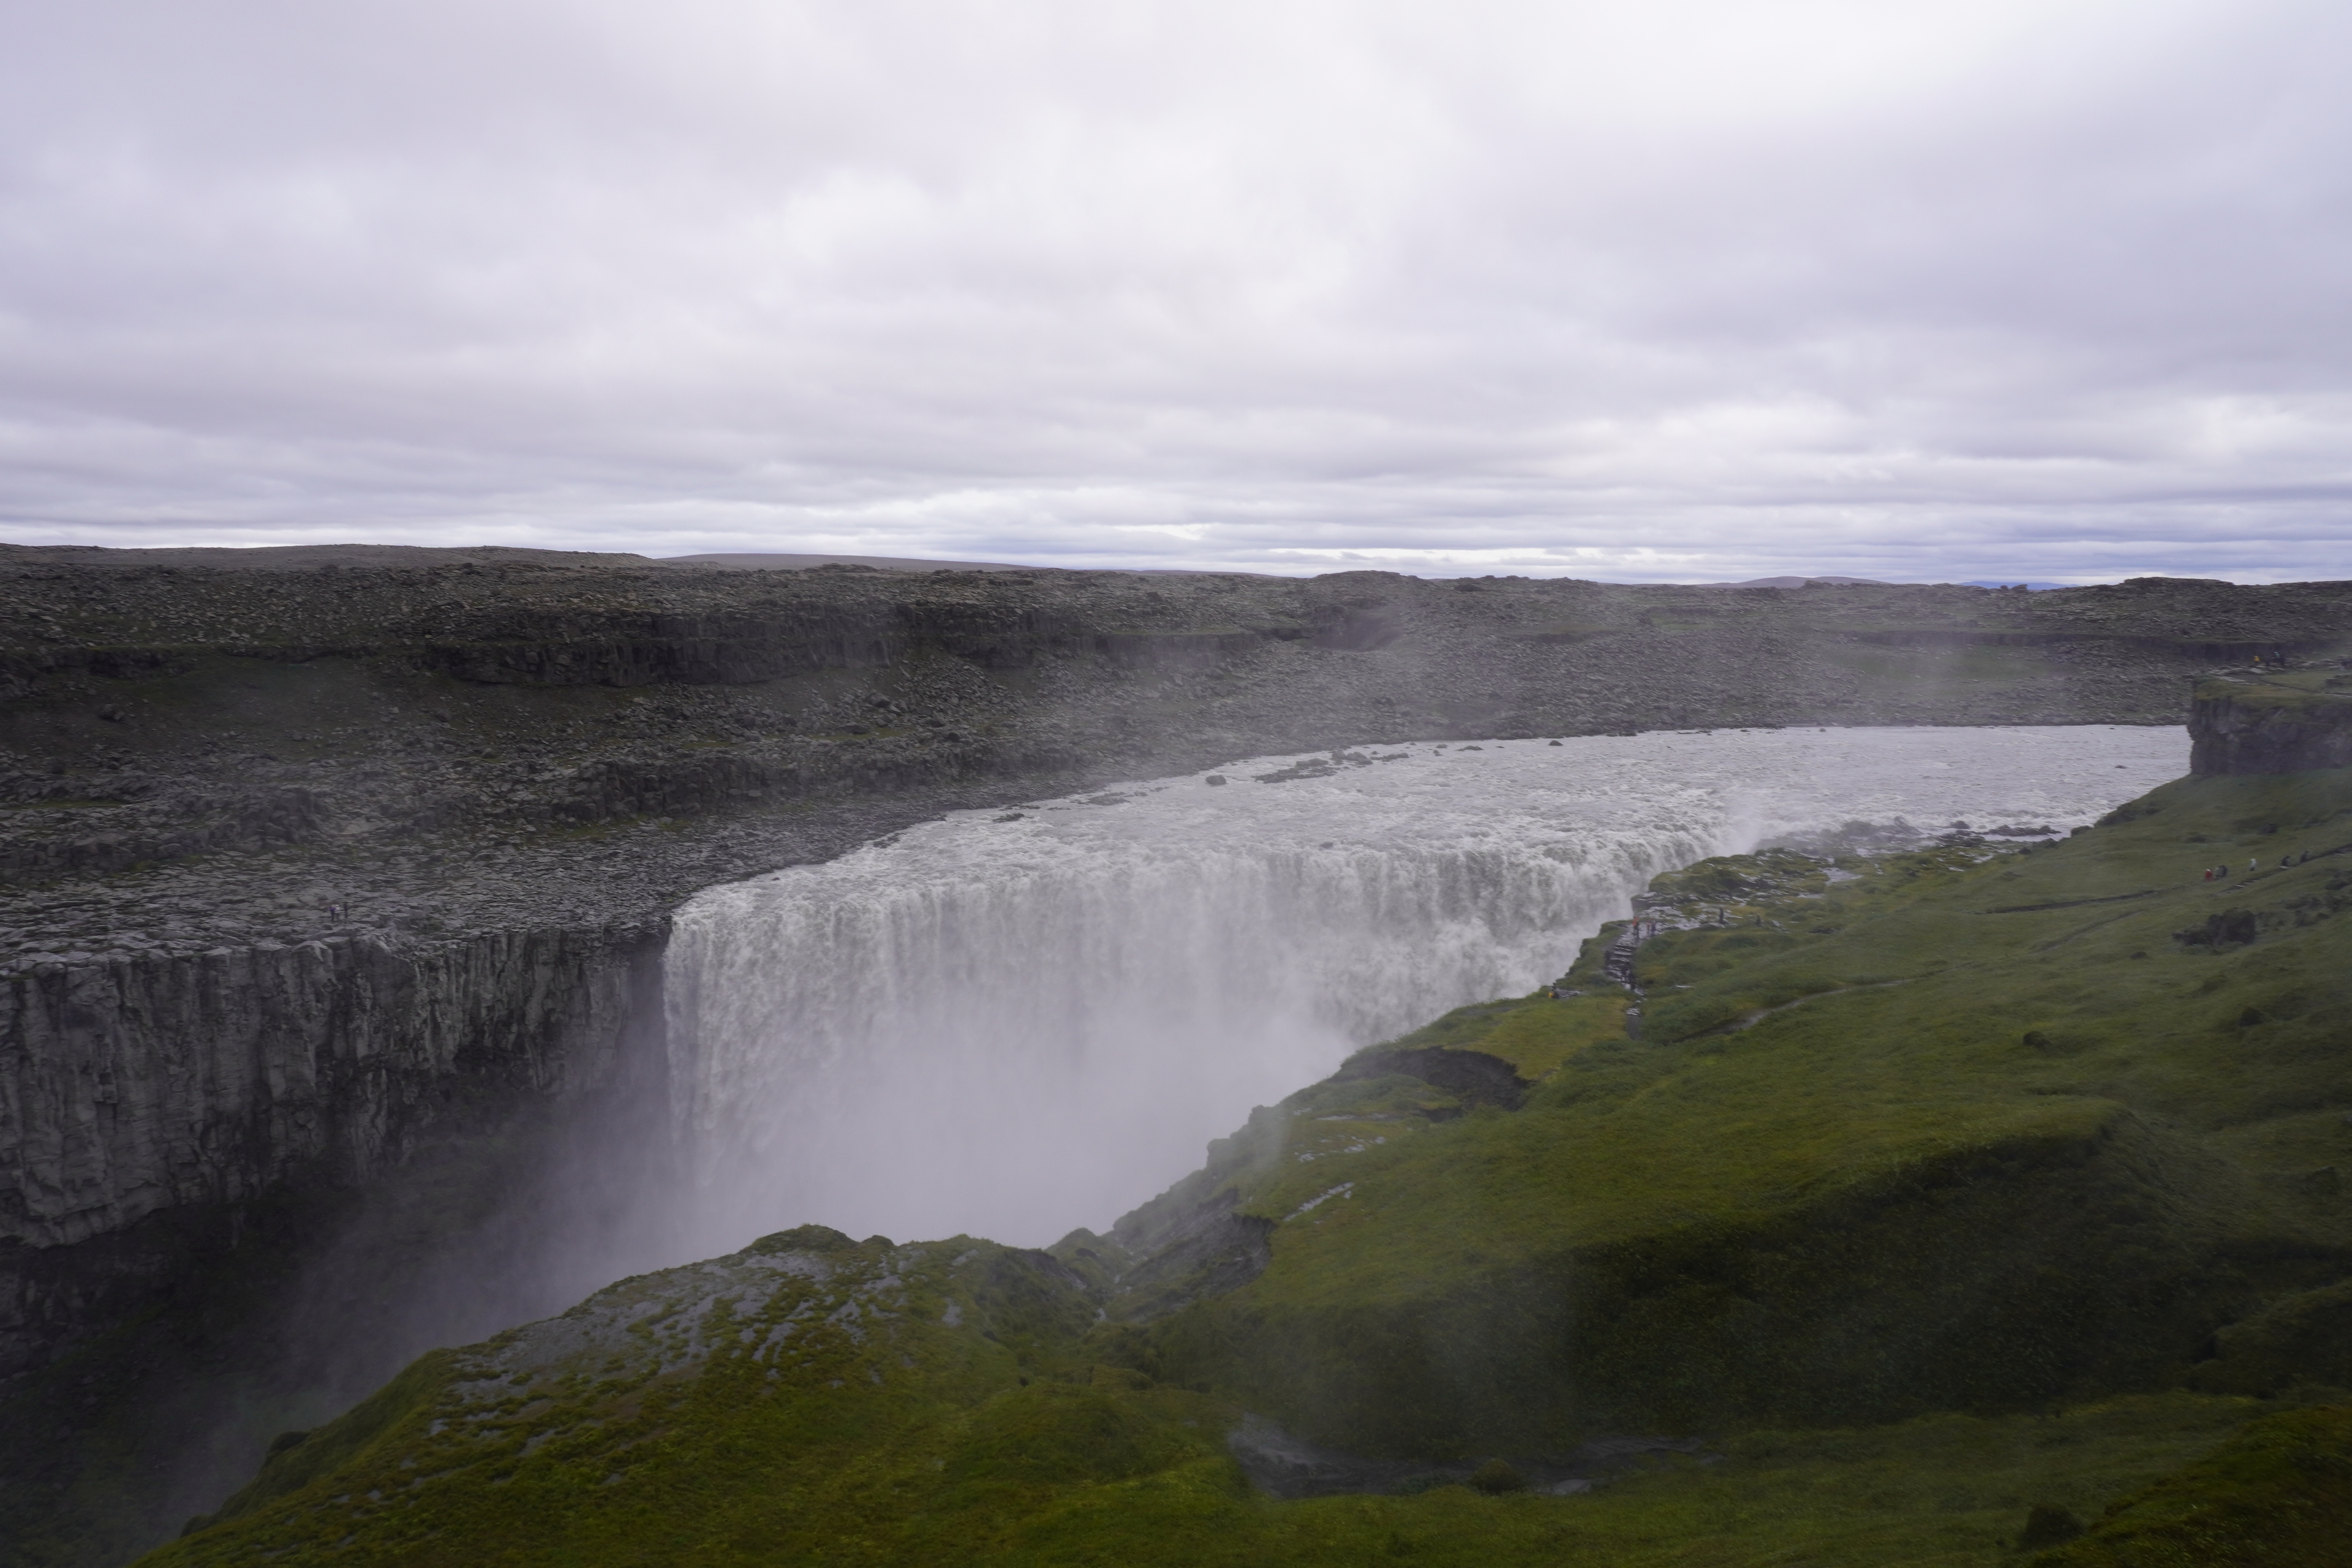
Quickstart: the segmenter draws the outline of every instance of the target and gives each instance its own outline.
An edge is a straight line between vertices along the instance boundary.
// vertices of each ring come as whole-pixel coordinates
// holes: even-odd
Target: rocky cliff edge
[[[2221,674],[2198,683],[2191,703],[2192,773],[2200,775],[2277,773],[2352,765],[2352,671],[2338,666],[2301,668],[2269,667]]]

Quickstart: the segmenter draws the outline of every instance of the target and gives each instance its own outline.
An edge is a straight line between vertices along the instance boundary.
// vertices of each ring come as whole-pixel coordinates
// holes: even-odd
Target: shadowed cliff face
[[[145,553],[0,549],[0,877],[20,884],[101,876],[187,857],[596,829],[656,818],[699,823],[774,807],[1034,778],[1162,773],[1240,756],[1383,740],[1810,723],[2174,722],[2183,678],[2217,663],[2327,650],[2352,627],[2342,584],[2252,588],[2165,580],[2036,595],[1953,587],[1670,588],[1507,579],[1433,583],[1369,572],[1307,579],[1070,573],[748,572],[523,552],[414,552],[415,565],[336,564],[326,551],[247,569],[147,563]]]
[[[556,1096],[603,1081],[620,1020],[646,1000],[628,974],[693,888],[830,854],[950,807],[1261,752],[1370,740],[1815,722],[2165,721],[2178,717],[2183,677],[2219,658],[2326,650],[2352,626],[2343,584],[2252,589],[2166,580],[2053,593],[1863,586],[1735,590],[1495,579],[1439,584],[1369,572],[1312,579],[1036,572],[745,571],[520,551],[307,550],[246,556],[0,549],[0,1239],[37,1249],[75,1244],[171,1208],[245,1201],[300,1170],[360,1181],[434,1123],[450,1093]],[[0,1342],[17,1344],[56,1313],[19,1304]]]
[[[239,1205],[295,1182],[352,1186],[403,1158],[421,1134],[447,1125],[495,1125],[519,1100],[572,1095],[615,1078],[634,1019],[658,1015],[660,929],[512,931],[425,945],[372,936],[145,959],[116,956],[22,969],[0,982],[0,1025],[10,1045],[10,1139],[0,1150],[7,1230],[0,1256],[0,1373],[37,1363],[45,1347],[136,1303],[144,1270],[125,1261],[86,1281],[46,1258],[167,1210]],[[168,1247],[147,1268],[170,1268]]]
[[[2240,671],[2200,683],[2195,692],[2189,723],[2193,738],[2192,771],[2200,775],[2276,773],[2352,765],[2352,675],[2333,668],[2294,669],[2275,668]]]
[[[423,1358],[341,1419],[279,1441],[249,1485],[148,1563],[1357,1563],[1865,1565],[2015,1562],[2095,1522],[2064,1561],[2333,1563],[2343,1559],[2352,1218],[2342,1195],[2352,774],[2322,771],[2169,782],[2076,835],[2021,843],[1958,826],[1930,840],[1726,856],[1651,880],[1629,921],[1593,935],[1557,984],[1461,1008],[1255,1111],[1191,1174],[1109,1228],[1026,1253],[966,1237],[902,1245],[803,1226],[700,1262],[622,1280],[545,1321]],[[2217,881],[2207,862],[2282,844],[2285,862]],[[2246,931],[2224,945],[2189,937],[2217,910],[2242,913]]]
[[[2037,595],[1954,587],[1674,588],[1494,579],[1438,584],[1369,572],[1307,580],[1090,573],[746,572],[530,552],[415,552],[417,565],[338,565],[311,551],[288,568],[149,564],[141,553],[0,549],[0,756],[12,813],[0,839],[0,873],[20,881],[102,873],[191,854],[412,837],[457,827],[547,831],[1031,774],[1167,771],[1190,762],[1379,740],[1805,723],[2171,722],[2180,715],[2179,677],[2221,663],[2326,649],[2352,627],[2343,584],[2251,588],[2168,579]]]
[[[2171,721],[2186,676],[2221,656],[2326,648],[2352,626],[2341,584],[2253,589],[2167,580],[2054,593],[1864,586],[1735,590],[1492,579],[1439,584],[1369,572],[1311,579],[1041,572],[744,571],[535,552],[301,550],[214,566],[204,552],[53,551],[0,547],[0,992],[8,1050],[0,1070],[0,1236],[34,1247],[68,1245],[180,1205],[241,1201],[301,1166],[356,1180],[433,1116],[439,1084],[483,1084],[541,1096],[598,1081],[618,1016],[638,1002],[622,975],[693,888],[829,855],[946,808],[1271,752],[1384,739],[1833,722]]]
[[[181,553],[0,549],[0,1376],[146,1310],[276,1197],[379,1189],[415,1149],[487,1139],[613,1088],[657,1040],[658,996],[646,976],[677,901],[699,886],[819,858],[946,810],[1267,753],[1389,740],[1794,724],[2177,721],[2186,679],[2221,660],[2331,654],[2352,631],[2347,584],[2253,588],[2162,580],[2053,593],[1860,586],[1738,590],[1497,580],[1438,584],[1367,572],[1309,580],[1048,572],[744,571],[520,551],[259,552],[225,566]],[[331,1249],[341,1219],[289,1221],[277,1246]]]

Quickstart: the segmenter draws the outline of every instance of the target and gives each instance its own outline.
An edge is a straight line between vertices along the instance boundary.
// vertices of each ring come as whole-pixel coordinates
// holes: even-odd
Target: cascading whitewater
[[[1197,1163],[1203,1141],[1332,1068],[1351,1047],[1396,1035],[1467,1001],[1523,993],[1562,971],[1580,942],[1660,870],[1853,821],[2074,826],[2182,772],[2188,743],[2179,730],[2079,729],[1744,731],[1370,749],[1345,756],[1236,763],[1219,789],[1198,774],[924,825],[835,860],[703,890],[680,911],[667,957],[673,1091],[698,1178],[679,1246],[708,1252],[803,1219],[906,1236],[975,1233],[1034,1245],[1079,1224],[1100,1226]]]

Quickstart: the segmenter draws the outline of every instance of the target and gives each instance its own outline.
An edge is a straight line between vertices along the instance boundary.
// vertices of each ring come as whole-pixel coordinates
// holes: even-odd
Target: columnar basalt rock
[[[71,1334],[93,1302],[31,1257],[112,1235],[165,1210],[231,1209],[292,1180],[362,1184],[429,1131],[494,1124],[521,1100],[582,1094],[612,1079],[633,1030],[659,1012],[659,924],[593,931],[515,930],[426,943],[380,936],[228,949],[185,956],[69,955],[0,976],[0,1377],[21,1368]],[[110,1259],[110,1296],[136,1298],[141,1268]]]
[[[2244,587],[2157,579],[2046,594],[1874,584],[1755,589],[1495,579],[1441,583],[1364,571],[1314,578],[1025,571],[749,570],[520,550],[114,552],[0,548],[0,1374],[147,1301],[183,1255],[167,1237],[236,1224],[245,1205],[294,1184],[366,1185],[423,1140],[595,1090],[643,1034],[667,910],[696,887],[826,856],[943,811],[1260,755],[1400,740],[1802,724],[2178,723],[2187,679],[2220,660],[2336,658],[2352,645],[2352,584]]]
[[[609,955],[613,928],[650,929],[692,887],[822,855],[950,806],[1263,753],[1389,739],[1815,722],[2171,721],[2185,677],[2218,657],[2326,652],[2352,632],[2352,596],[2342,584],[2257,588],[2157,579],[2055,594],[1869,585],[1736,590],[1494,578],[1438,584],[1368,571],[1314,578],[1043,572],[753,571],[524,551],[110,552],[0,547],[0,870],[7,1106],[0,1129],[1,1213],[26,1246],[68,1246],[170,1205],[237,1200],[312,1160],[358,1173],[398,1145],[381,1099],[425,1080],[548,1083],[585,1069],[549,1060],[545,1022],[623,985],[625,961],[562,957],[529,984],[579,994],[522,1001],[511,988],[538,961],[489,958],[515,946]],[[2201,753],[2232,768],[2295,752],[2277,714],[2244,731],[2242,701],[2200,708]],[[460,1019],[527,1016],[536,1046],[459,1046]]]

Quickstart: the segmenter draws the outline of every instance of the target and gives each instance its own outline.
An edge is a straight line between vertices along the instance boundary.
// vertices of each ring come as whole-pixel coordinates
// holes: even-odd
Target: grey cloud
[[[1831,572],[1887,577],[2352,576],[2343,429],[2352,408],[2346,98],[2329,79],[2352,18],[2322,4],[1526,5],[806,3],[90,4],[20,11],[0,34],[0,531],[29,542],[493,542],[678,552],[770,549],[1306,572],[1340,565],[1671,578]]]

